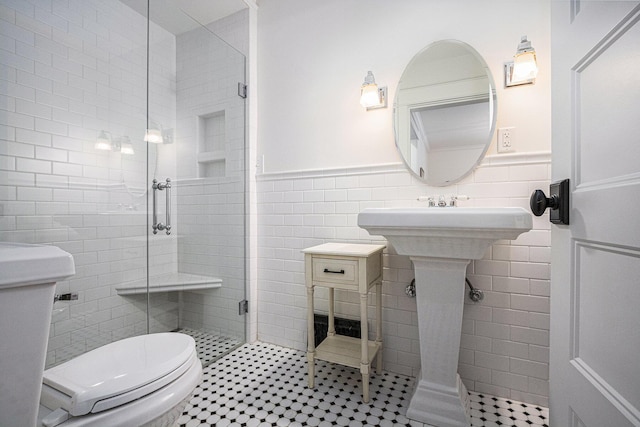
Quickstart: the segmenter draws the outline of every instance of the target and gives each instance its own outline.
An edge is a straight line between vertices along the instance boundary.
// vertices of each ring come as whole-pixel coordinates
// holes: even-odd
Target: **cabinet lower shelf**
[[[328,337],[320,343],[316,349],[315,355],[315,359],[326,361],[356,368],[360,368],[361,356],[361,339],[339,335]],[[380,344],[373,341],[368,341],[368,363],[370,364],[377,354],[381,346]]]

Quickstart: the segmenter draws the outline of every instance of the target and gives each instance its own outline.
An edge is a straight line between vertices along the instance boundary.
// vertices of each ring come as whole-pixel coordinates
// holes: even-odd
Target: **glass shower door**
[[[239,313],[239,304],[245,297],[245,99],[239,95],[238,88],[243,86],[245,77],[245,56],[215,33],[223,30],[235,40],[242,39],[248,27],[243,12],[209,23],[199,23],[180,7],[182,2],[175,1],[156,5],[151,2],[149,36],[149,74],[148,107],[149,182],[165,188],[156,190],[156,219],[165,227],[170,223],[171,229],[149,230],[149,279],[148,294],[149,332],[176,330],[192,335],[196,340],[201,359],[206,364],[245,341],[245,316]],[[154,206],[152,193],[148,196],[150,207]]]

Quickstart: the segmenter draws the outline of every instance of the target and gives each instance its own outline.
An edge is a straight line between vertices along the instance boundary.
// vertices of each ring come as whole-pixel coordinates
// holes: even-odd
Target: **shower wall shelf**
[[[226,176],[226,162],[227,154],[225,150],[227,138],[226,110],[222,109],[208,114],[202,115],[197,117],[197,131],[198,149],[197,153],[198,171],[198,177],[202,178]]]
[[[177,291],[191,291],[198,290],[213,289],[222,287],[222,279],[213,277],[184,273],[169,273],[149,278],[149,293],[153,293]],[[116,287],[117,295],[128,295],[143,294],[147,293],[147,284],[145,279],[125,283]]]
[[[226,159],[226,155],[225,151],[214,151],[210,152],[202,152],[198,154],[198,163],[205,163],[225,161]]]
[[[226,155],[224,151],[211,151],[209,152],[202,152],[198,154],[198,175],[200,178],[223,177],[226,175]]]

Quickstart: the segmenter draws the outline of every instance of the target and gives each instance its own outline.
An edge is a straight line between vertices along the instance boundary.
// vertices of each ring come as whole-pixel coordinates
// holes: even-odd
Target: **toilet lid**
[[[43,377],[43,384],[56,390],[49,392],[48,400],[55,400],[56,407],[64,409],[72,415],[77,416],[109,409],[121,405],[155,391],[172,381],[186,371],[196,357],[195,343],[192,337],[178,333],[160,333],[133,337],[114,342],[86,353],[62,364],[45,371]],[[43,400],[45,391],[43,386]]]

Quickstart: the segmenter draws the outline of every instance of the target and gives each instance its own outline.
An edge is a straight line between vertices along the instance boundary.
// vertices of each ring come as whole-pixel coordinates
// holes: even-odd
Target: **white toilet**
[[[47,343],[56,283],[76,274],[72,255],[54,246],[0,242],[0,312],[3,326],[0,332],[0,426],[111,426],[170,426],[177,419],[201,379],[202,367],[197,356],[193,337],[178,333],[161,333],[128,338],[101,347],[48,370],[44,371]]]
[[[44,372],[37,426],[53,427],[98,426],[170,426],[176,421],[201,379],[202,367],[197,355],[193,338],[179,333],[160,333],[133,337],[114,342],[84,354]]]

